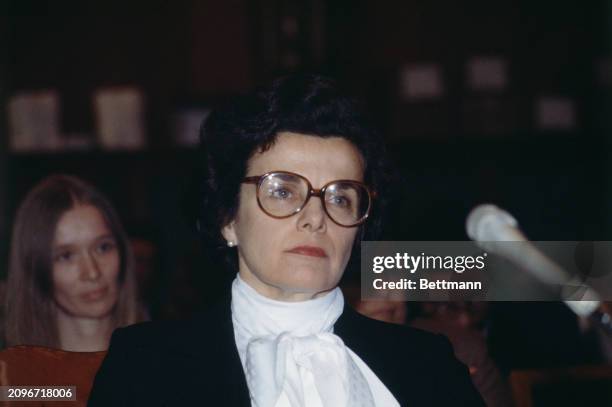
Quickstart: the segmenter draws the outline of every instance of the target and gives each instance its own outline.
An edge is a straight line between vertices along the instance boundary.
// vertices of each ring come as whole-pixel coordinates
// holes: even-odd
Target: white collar
[[[344,300],[341,290],[337,287],[325,295],[311,300],[299,302],[285,302],[270,299],[260,294],[237,275],[232,285],[231,311],[236,343],[248,384],[253,407],[357,406],[372,407],[377,404],[387,406],[399,406],[394,397],[363,361],[345,345],[339,337],[333,334],[333,325],[343,312]]]
[[[324,295],[310,300],[298,302],[290,302],[274,300],[260,294],[237,275],[232,285],[232,316],[234,324],[242,328],[247,337],[271,335],[279,335],[284,332],[290,333],[295,336],[305,336],[325,332],[333,332],[333,326],[342,313],[344,306],[344,298],[341,290],[337,287]],[[235,312],[237,307],[240,307],[240,312]]]

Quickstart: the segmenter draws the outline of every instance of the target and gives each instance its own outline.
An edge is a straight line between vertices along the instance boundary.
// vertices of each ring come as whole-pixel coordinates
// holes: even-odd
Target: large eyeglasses
[[[270,216],[276,218],[287,218],[301,211],[307,204],[312,195],[320,198],[325,212],[333,222],[341,226],[350,227],[362,224],[368,218],[374,194],[366,185],[360,182],[351,180],[338,180],[327,183],[320,189],[313,189],[311,183],[304,177],[298,174],[282,171],[276,171],[257,176],[245,177],[242,182],[257,184],[257,202],[261,209]]]

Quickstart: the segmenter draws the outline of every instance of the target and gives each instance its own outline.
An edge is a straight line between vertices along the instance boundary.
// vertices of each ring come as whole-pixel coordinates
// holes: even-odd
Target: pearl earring
[[[232,241],[228,241],[227,244],[228,247],[234,247],[235,245],[236,244]]]

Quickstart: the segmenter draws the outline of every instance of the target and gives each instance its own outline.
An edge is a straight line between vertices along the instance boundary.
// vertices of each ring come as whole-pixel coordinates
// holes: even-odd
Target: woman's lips
[[[289,253],[299,254],[302,255],[322,258],[327,257],[326,251],[319,247],[309,246],[298,246],[286,251]]]
[[[108,291],[108,287],[104,287],[99,289],[98,289],[87,292],[81,295],[81,298],[86,301],[96,301],[101,299],[105,297]]]

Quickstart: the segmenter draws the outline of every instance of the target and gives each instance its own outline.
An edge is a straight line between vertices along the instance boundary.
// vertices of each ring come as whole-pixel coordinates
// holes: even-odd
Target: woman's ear
[[[229,246],[230,242],[232,247],[238,244],[238,242],[235,229],[235,221],[232,221],[223,227],[221,233],[225,240],[226,240]]]

